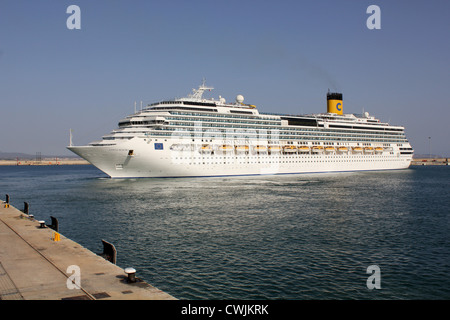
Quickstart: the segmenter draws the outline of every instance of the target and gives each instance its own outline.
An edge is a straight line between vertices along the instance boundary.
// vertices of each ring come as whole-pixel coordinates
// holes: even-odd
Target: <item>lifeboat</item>
[[[246,145],[240,145],[236,146],[236,152],[241,153],[247,152],[249,151],[249,147]]]
[[[341,152],[348,152],[348,148],[346,147],[338,147],[338,151]]]
[[[298,151],[301,152],[309,152],[310,148],[307,146],[300,146],[299,148],[298,146]]]
[[[234,148],[230,145],[223,145],[219,146],[218,150],[222,152],[230,152],[234,150]]]
[[[335,150],[335,148],[333,147],[325,147],[325,151],[329,153],[336,151]]]
[[[267,152],[267,147],[263,145],[257,145],[254,147],[254,151],[259,153],[263,152]]]
[[[270,152],[273,153],[277,153],[281,151],[281,147],[279,146],[270,146],[268,147]]]
[[[182,144],[174,144],[169,148],[173,151],[189,151],[191,150],[191,146],[190,145]]]
[[[297,151],[297,147],[292,145],[288,145],[290,146],[285,146],[283,147],[283,151],[286,153],[295,153]]]
[[[202,153],[210,154],[212,152],[212,148],[209,144],[205,144],[201,146],[200,151]]]
[[[376,147],[375,150],[376,153],[382,153],[384,151],[383,147]]]
[[[323,147],[321,146],[316,146],[312,147],[312,152],[317,153],[322,153],[323,151]]]
[[[374,152],[374,148],[372,147],[365,147],[364,149],[365,153],[373,153]]]
[[[362,147],[353,147],[352,149],[354,153],[362,153],[363,149]]]

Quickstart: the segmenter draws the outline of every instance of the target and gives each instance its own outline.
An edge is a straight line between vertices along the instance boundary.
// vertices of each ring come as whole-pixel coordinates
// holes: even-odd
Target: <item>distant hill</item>
[[[21,159],[34,159],[35,157],[28,154],[20,153],[9,153],[0,151],[0,159],[5,160],[13,160],[17,158],[17,157]]]
[[[36,154],[32,155],[32,154],[21,153],[15,152],[4,152],[0,151],[0,159],[3,160],[15,160],[18,158],[22,160],[35,160],[36,158]],[[48,155],[40,155],[41,160],[42,159],[59,157],[57,158],[63,158],[78,159],[79,157],[75,155],[66,155],[62,156]]]

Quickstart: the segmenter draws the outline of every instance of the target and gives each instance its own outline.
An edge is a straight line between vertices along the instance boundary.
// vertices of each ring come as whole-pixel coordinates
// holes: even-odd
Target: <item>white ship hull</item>
[[[113,146],[93,146],[67,147],[72,151],[88,161],[112,178],[178,177],[196,177],[219,176],[251,175],[299,174],[306,173],[337,172],[375,170],[385,170],[404,169],[409,167],[412,157],[392,154],[388,152],[381,154],[338,153],[330,154],[292,153],[288,154],[278,153],[269,154],[267,153],[259,154],[252,152],[245,154],[233,151],[229,152],[213,152],[209,154],[201,153],[194,145],[192,150],[176,151],[170,150],[171,142],[163,142],[163,150],[155,150],[154,143],[141,138],[135,138],[129,141]],[[131,149],[133,154],[129,155]]]

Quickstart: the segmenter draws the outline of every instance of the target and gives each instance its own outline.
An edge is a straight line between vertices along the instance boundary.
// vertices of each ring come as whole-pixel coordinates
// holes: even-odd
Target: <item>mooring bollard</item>
[[[40,223],[40,228],[45,228],[46,227],[45,222],[44,220],[37,221]]]
[[[134,268],[128,267],[129,268],[125,268],[124,271],[127,274],[128,278],[128,282],[134,283],[135,281],[136,283],[136,276],[135,278],[136,270]]]
[[[26,214],[30,213],[29,212],[29,204],[26,202],[24,202],[24,208],[23,212]]]
[[[51,220],[51,225],[46,225],[50,228],[57,232],[59,232],[59,224],[58,219],[52,216],[50,216]]]
[[[113,244],[110,243],[104,240],[102,240],[103,246],[103,253],[99,254],[101,256],[107,260],[114,264],[116,264],[117,251]]]

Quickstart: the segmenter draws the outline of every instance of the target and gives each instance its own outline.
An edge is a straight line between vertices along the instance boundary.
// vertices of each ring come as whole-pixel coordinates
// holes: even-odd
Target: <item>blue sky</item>
[[[135,0],[43,1],[1,0],[0,8],[0,150],[4,152],[23,152],[33,154],[68,155],[69,128],[74,129],[73,143],[80,145],[96,140],[116,127],[119,119],[134,111],[134,102],[147,104],[163,99],[185,96],[205,78],[215,89],[210,96],[223,96],[230,102],[238,94],[244,95],[245,102],[257,105],[260,111],[293,114],[326,112],[326,93],[329,89],[343,92],[345,113],[359,113],[363,110],[393,124],[404,125],[409,139],[417,153],[428,154],[430,135],[432,153],[450,156],[450,140],[448,136],[450,73],[450,2],[445,0],[423,1],[338,0],[332,1],[250,1],[148,1]],[[370,30],[366,27],[367,7],[374,4],[381,8],[381,30]],[[73,4],[81,8],[81,30],[70,30],[66,27],[67,7]]]

